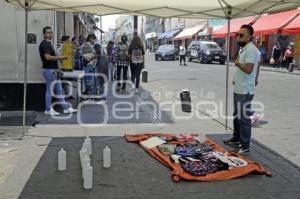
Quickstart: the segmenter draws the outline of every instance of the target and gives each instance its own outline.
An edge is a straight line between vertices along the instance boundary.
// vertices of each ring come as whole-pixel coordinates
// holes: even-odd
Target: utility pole
[[[136,15],[134,15],[133,22],[134,22],[133,27],[133,35],[136,36],[138,35],[138,16]]]
[[[102,47],[102,15],[100,15],[100,31],[101,29],[100,34],[100,41]]]

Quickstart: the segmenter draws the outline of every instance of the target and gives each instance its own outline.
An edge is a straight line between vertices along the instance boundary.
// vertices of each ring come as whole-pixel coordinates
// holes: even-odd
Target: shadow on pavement
[[[273,177],[268,177],[251,174],[244,177],[228,181],[206,182],[192,182],[182,181],[178,183],[173,182],[171,178],[171,171],[166,167],[151,157],[137,144],[126,142],[123,137],[92,137],[93,148],[92,163],[94,171],[94,186],[92,190],[83,190],[82,185],[80,162],[78,153],[84,138],[53,138],[27,182],[19,198],[24,199],[63,199],[67,198],[90,199],[98,198],[105,199],[120,198],[125,199],[179,199],[220,198],[227,199],[238,198],[242,199],[249,198],[271,198],[294,199],[299,198],[300,188],[299,189],[300,177],[299,167],[293,165],[283,158],[254,140],[252,144],[252,150],[249,156],[251,160],[256,161],[264,166],[273,173]],[[63,147],[67,152],[67,170],[62,172],[57,172],[57,151]],[[112,167],[108,169],[102,168],[102,150],[107,144],[112,150]],[[229,134],[217,134],[208,136],[221,145],[222,140],[230,136]]]

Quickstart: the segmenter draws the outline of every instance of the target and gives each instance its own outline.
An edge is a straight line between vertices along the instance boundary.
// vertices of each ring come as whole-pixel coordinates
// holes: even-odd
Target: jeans
[[[131,73],[131,80],[134,85],[135,83],[135,88],[139,88],[140,78],[141,73],[143,66],[143,64],[132,64],[130,65]]]
[[[186,60],[186,56],[184,55],[180,55],[180,65],[181,65],[183,60],[184,63],[185,65]]]
[[[111,81],[115,80],[114,79],[114,73],[115,65],[114,64],[110,62],[109,65],[109,78],[107,78]]]
[[[84,71],[86,75],[84,77],[85,88],[85,92],[83,92],[87,95],[90,95],[95,94],[94,78],[93,74],[95,73],[94,67],[93,66],[88,64],[89,65],[84,66]]]
[[[240,94],[234,93],[234,111],[233,115],[234,117],[233,124],[234,126],[233,139],[241,142],[242,148],[249,148],[250,144],[251,136],[251,118],[250,120],[251,112],[251,102],[254,96],[255,95],[245,94]]]
[[[100,68],[96,66],[95,71],[96,75],[94,79],[95,80],[94,85],[95,90],[94,95],[103,95],[104,99],[106,97],[107,91],[107,85],[108,79],[107,74],[103,73]]]
[[[46,108],[45,106],[46,111],[50,111],[51,107],[52,100],[52,96],[53,90],[51,92],[51,84],[56,80],[55,88],[55,92],[58,97],[59,101],[65,111],[66,110],[70,107],[66,104],[64,97],[63,98],[64,93],[62,87],[61,81],[56,79],[56,73],[54,69],[43,69],[42,72],[44,77],[46,81],[46,91],[45,96]]]
[[[127,74],[128,70],[128,66],[122,66],[118,65],[117,68],[117,78],[118,84],[117,84],[119,88],[121,85],[121,80],[120,82],[121,78],[121,72],[123,69],[123,82],[122,89],[125,89],[126,88]]]

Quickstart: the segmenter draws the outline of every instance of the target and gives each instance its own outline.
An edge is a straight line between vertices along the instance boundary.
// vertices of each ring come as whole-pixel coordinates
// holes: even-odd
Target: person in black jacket
[[[134,37],[129,46],[129,48],[128,53],[131,59],[130,60],[131,78],[132,83],[135,85],[135,92],[137,95],[138,91],[140,80],[141,71],[142,71],[144,64],[144,54],[145,56],[144,48],[143,44],[140,38],[141,37],[135,36]]]
[[[121,41],[118,45],[116,56],[117,74],[117,82],[118,80],[117,87],[117,92],[125,93],[126,88],[126,84],[127,78],[128,67],[130,63],[130,58],[128,52],[128,48],[129,48],[127,43],[128,39],[126,35],[124,35],[121,37]],[[123,81],[122,83],[121,81],[121,73],[123,70]],[[122,84],[121,86],[121,82]]]

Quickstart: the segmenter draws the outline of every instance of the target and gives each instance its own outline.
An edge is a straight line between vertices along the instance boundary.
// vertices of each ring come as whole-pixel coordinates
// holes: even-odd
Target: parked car
[[[221,64],[225,64],[226,58],[226,54],[216,42],[212,41],[192,41],[188,48],[187,53],[188,61],[197,60],[201,63],[205,63],[218,62]]]
[[[156,61],[160,59],[161,60],[178,60],[179,58],[179,50],[175,45],[171,44],[164,44],[166,45],[161,45],[155,53],[155,59]]]

